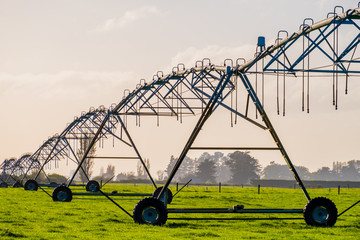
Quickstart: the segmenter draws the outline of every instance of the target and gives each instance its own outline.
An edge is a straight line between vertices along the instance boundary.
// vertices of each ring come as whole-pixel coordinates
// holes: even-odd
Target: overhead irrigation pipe
[[[301,29],[288,37],[285,38],[271,46],[266,49],[263,53],[249,61],[239,66],[238,70],[239,72],[243,71],[248,67],[252,65],[255,62],[267,56],[288,42],[293,40],[302,35],[307,34],[311,32],[326,26],[335,20],[343,20],[349,18],[353,16],[360,16],[360,8],[355,8],[357,9],[349,10],[344,13],[327,18],[312,25],[305,30]]]

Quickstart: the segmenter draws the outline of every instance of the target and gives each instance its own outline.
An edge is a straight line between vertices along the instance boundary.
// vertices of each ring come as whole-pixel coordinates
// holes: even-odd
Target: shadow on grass
[[[163,225],[167,228],[174,228],[187,227],[191,227],[195,226],[193,224],[185,223],[168,223],[165,225]]]
[[[338,226],[335,224],[334,228],[343,229],[349,229],[356,228],[360,229],[360,224],[350,225],[346,225]]]
[[[5,230],[2,234],[1,232],[0,236],[7,237],[22,238],[26,238],[26,236],[22,234],[12,233],[14,232],[9,231],[9,229]]]
[[[123,223],[126,222],[118,219],[112,218],[111,218],[104,221],[107,222],[119,223]]]
[[[85,198],[77,197],[73,197],[73,200],[89,200],[102,201],[106,202],[104,201],[110,201],[107,198],[103,197],[95,197],[97,198],[91,197],[91,198],[89,197]],[[112,199],[117,201],[120,200],[126,200],[139,201],[142,199],[128,198],[115,198],[112,196],[110,197],[114,198]]]

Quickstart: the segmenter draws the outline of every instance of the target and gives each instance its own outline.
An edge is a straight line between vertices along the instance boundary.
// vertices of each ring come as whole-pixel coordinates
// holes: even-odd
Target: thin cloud
[[[107,20],[100,26],[97,29],[98,32],[107,32],[126,27],[132,23],[149,16],[155,14],[159,12],[158,8],[154,6],[145,6],[138,9],[126,11],[122,16],[113,18]]]
[[[185,64],[187,68],[193,67],[196,61],[201,60],[205,58],[210,58],[212,63],[218,65],[222,65],[225,59],[233,59],[235,65],[236,58],[246,58],[247,61],[251,58],[254,51],[255,46],[250,44],[246,45],[243,45],[239,47],[223,47],[216,45],[209,45],[202,48],[189,47],[183,51],[177,53],[171,60],[172,67],[177,65],[177,64],[181,63]]]
[[[40,74],[27,74],[15,75],[3,73],[0,73],[0,84],[2,87],[0,93],[0,99],[7,100],[22,97],[30,99],[36,98],[42,101],[55,101],[62,98],[84,99],[90,96],[92,99],[96,99],[96,103],[100,105],[105,104],[111,101],[115,102],[122,97],[124,88],[134,87],[134,80],[139,78],[134,72],[97,72],[91,71],[87,72],[69,71],[62,71],[62,72],[51,74],[46,73]]]

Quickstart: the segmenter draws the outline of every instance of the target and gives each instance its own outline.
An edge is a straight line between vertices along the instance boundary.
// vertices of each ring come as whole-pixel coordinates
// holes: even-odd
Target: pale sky
[[[125,1],[75,0],[32,1],[0,0],[0,110],[0,162],[11,157],[19,158],[23,153],[34,152],[50,136],[63,131],[67,123],[91,107],[103,105],[107,107],[121,99],[126,88],[133,89],[142,77],[150,81],[158,69],[167,73],[180,62],[190,69],[198,59],[209,58],[216,64],[222,64],[224,59],[242,57],[248,60],[254,55],[258,35],[265,36],[268,45],[273,43],[279,30],[297,31],[304,18],[312,17],[316,22],[326,18],[327,13],[332,11],[337,4],[347,9],[358,7],[358,1],[348,0],[252,0],[196,1],[192,0],[178,1]],[[340,94],[339,110],[335,111],[331,105],[330,82],[320,81],[313,86],[311,113],[306,115],[299,110],[299,100],[288,101],[286,117],[277,116],[274,110],[275,102],[269,102],[266,109],[278,133],[295,164],[305,166],[314,171],[323,166],[331,167],[333,161],[347,161],[360,158],[360,130],[358,126],[360,111],[359,83],[351,82],[349,95]],[[155,174],[156,170],[166,168],[170,155],[178,156],[192,129],[193,119],[180,126],[173,120],[157,128],[155,119],[151,119],[144,127],[131,129],[143,156],[150,159],[152,166],[151,172]],[[240,145],[239,135],[227,137],[222,135],[233,133],[227,113],[226,118],[218,117],[210,120],[205,132],[199,136],[199,145],[212,134],[217,138],[223,137],[230,146]],[[272,161],[284,163],[280,155],[253,152],[263,166]],[[248,134],[246,139],[257,143],[246,124],[238,131]],[[156,137],[164,141],[164,145],[151,144]],[[223,124],[223,130],[219,132],[214,131],[219,124]]]

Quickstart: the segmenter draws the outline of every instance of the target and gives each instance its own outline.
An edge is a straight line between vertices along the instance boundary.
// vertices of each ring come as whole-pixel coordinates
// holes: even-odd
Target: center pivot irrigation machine
[[[40,189],[47,193],[42,187],[46,186],[57,187],[53,192],[52,197],[54,201],[72,201],[72,195],[99,195],[100,183],[94,180],[90,180],[86,172],[83,168],[84,160],[79,165],[79,156],[84,156],[84,159],[116,159],[129,160],[138,159],[142,164],[156,190],[156,185],[150,174],[146,165],[133,142],[124,123],[118,115],[108,115],[109,110],[102,106],[97,109],[91,107],[88,113],[83,112],[80,118],[76,117],[75,120],[68,125],[61,134],[53,136],[43,143],[37,151],[29,157],[33,160],[31,165],[23,175],[21,182],[26,181],[24,185],[25,190],[36,190]],[[113,144],[115,144],[115,139],[119,141],[128,148],[134,149],[138,156],[123,156],[119,157],[109,156],[89,156],[89,153],[94,146],[96,136],[96,140],[101,146],[104,139],[113,138]],[[55,168],[59,167],[59,160],[71,161],[78,165],[78,168],[67,183],[60,184],[55,182],[51,182],[45,171],[46,166],[51,167],[51,161]],[[80,186],[73,184],[74,179],[80,168],[87,180],[86,189],[89,193],[72,193],[68,186]],[[110,195],[125,196],[151,196],[152,194],[113,193]],[[41,173],[45,175],[49,184],[39,184],[38,179]],[[94,140],[86,155],[81,151],[78,145],[82,145],[83,149],[87,147],[92,140]],[[29,172],[32,171],[35,176],[33,179],[29,179]],[[101,132],[97,135],[94,133],[101,128]]]
[[[221,66],[212,64],[208,58],[196,62],[194,68],[186,68],[184,64],[178,64],[168,76],[159,71],[149,83],[142,79],[134,91],[125,91],[123,99],[117,104],[108,108],[92,109],[70,124],[61,134],[50,139],[31,157],[38,170],[37,178],[48,162],[68,158],[77,163],[77,167],[70,181],[65,185],[59,186],[53,191],[52,198],[56,201],[71,201],[73,193],[70,188],[75,176],[82,168],[93,146],[110,137],[117,140],[134,150],[135,156],[130,158],[139,159],[156,190],[153,195],[138,202],[131,214],[114,201],[110,196],[102,191],[97,182],[89,181],[87,188],[104,195],[138,223],[143,224],[162,225],[166,223],[169,214],[186,213],[234,214],[249,213],[259,214],[264,213],[269,214],[273,213],[302,214],[307,224],[314,226],[333,226],[339,216],[360,202],[360,200],[339,214],[335,204],[329,199],[322,197],[311,198],[264,109],[265,77],[271,78],[275,86],[271,91],[275,89],[277,114],[285,115],[286,85],[289,78],[295,78],[301,84],[301,101],[302,111],[310,112],[310,78],[325,78],[332,82],[332,104],[338,109],[338,96],[340,80],[345,83],[345,93],[347,93],[349,80],[360,76],[358,45],[360,41],[360,8],[345,10],[338,5],[325,19],[316,23],[310,18],[306,18],[300,26],[298,31],[290,34],[286,31],[279,31],[275,43],[267,47],[265,37],[259,37],[254,58],[248,62],[241,58],[234,61],[227,58]],[[308,202],[303,209],[248,209],[241,205],[228,208],[168,208],[173,196],[168,187],[190,150],[274,150],[280,152]],[[183,116],[199,116],[198,120],[181,152],[163,187],[157,187],[147,168],[145,163],[128,130],[127,125],[128,118],[135,118],[138,127],[142,116],[154,116],[158,124],[161,116],[174,117],[182,123]],[[213,147],[192,146],[208,118],[220,107],[231,113],[231,125],[238,124],[238,120],[242,119],[259,128],[269,132],[275,144],[271,147],[242,147],[238,146],[224,147]],[[71,146],[72,140],[89,139],[89,145],[79,158]],[[25,184],[25,189],[34,190],[38,187],[36,180],[28,180]]]

